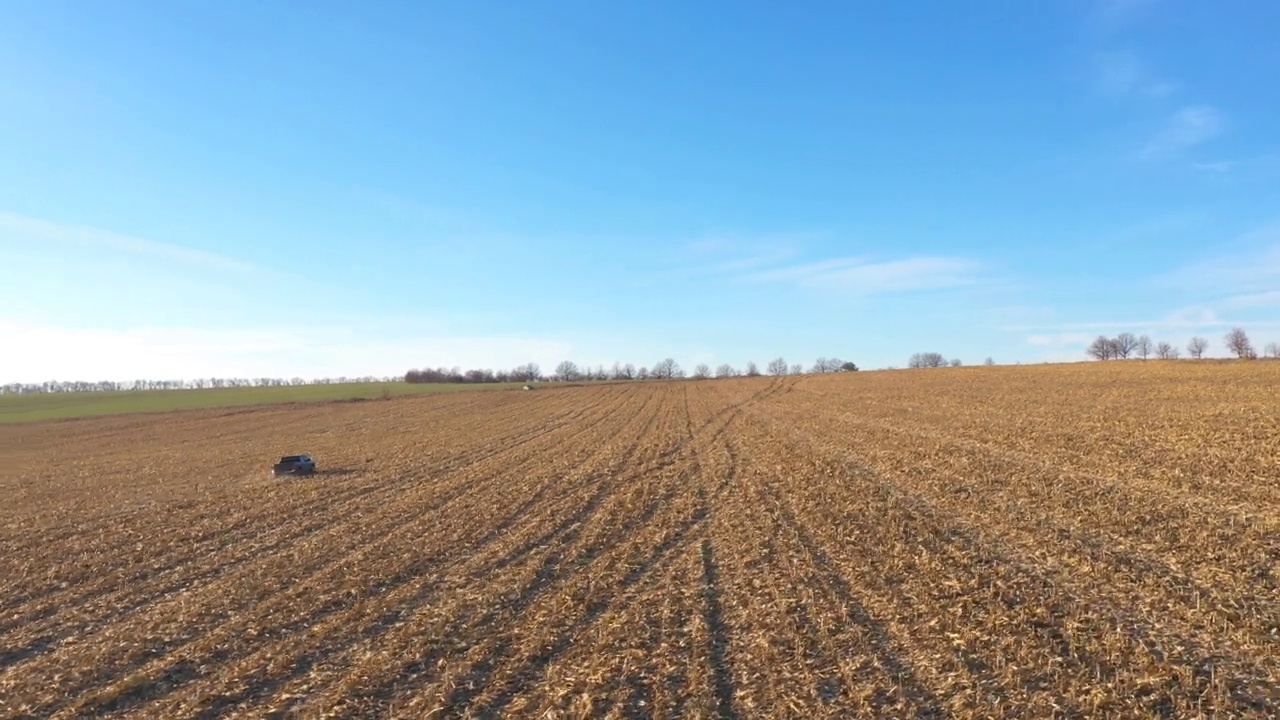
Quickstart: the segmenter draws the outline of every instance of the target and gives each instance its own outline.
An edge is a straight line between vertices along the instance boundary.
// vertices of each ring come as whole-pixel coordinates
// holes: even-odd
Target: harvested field
[[[455,393],[372,402],[197,411],[0,427],[0,717],[625,716],[756,717],[1274,717],[1280,710],[1280,363],[1132,362],[1020,368],[969,368],[693,382],[617,384],[530,392]],[[276,455],[315,452],[322,471],[311,479],[273,480],[267,472]]]

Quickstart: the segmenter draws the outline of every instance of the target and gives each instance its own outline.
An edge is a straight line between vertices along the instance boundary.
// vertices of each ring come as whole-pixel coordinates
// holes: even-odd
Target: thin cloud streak
[[[743,276],[739,280],[746,283],[788,283],[807,288],[837,290],[859,294],[873,294],[942,289],[976,284],[980,264],[966,259],[936,256],[923,256],[898,260],[875,262],[863,257],[835,258],[812,263],[776,268]]]
[[[48,221],[0,211],[0,233],[48,243],[104,250],[124,255],[154,259],[201,269],[240,273],[256,273],[264,271],[254,264],[206,251],[138,238],[96,228]]]
[[[1141,153],[1143,159],[1158,159],[1172,157],[1215,138],[1222,134],[1226,129],[1227,121],[1225,114],[1213,107],[1206,105],[1186,106],[1172,114],[1166,122],[1165,127],[1150,140]]]
[[[1104,94],[1119,97],[1138,95],[1157,98],[1169,96],[1179,88],[1178,83],[1155,77],[1146,64],[1135,52],[1128,50],[1100,52],[1094,56],[1094,64],[1097,75],[1098,89]]]
[[[1238,238],[1233,244],[1263,246],[1251,252],[1233,254],[1196,262],[1157,277],[1150,283],[1153,287],[1175,289],[1181,292],[1196,292],[1215,295],[1245,295],[1270,292],[1280,286],[1280,224],[1257,229]]]
[[[1134,24],[1159,3],[1159,0],[1099,0],[1096,4],[1091,19],[1096,28],[1105,34],[1114,33]]]
[[[1276,154],[1270,153],[1251,157],[1234,159],[1191,163],[1191,167],[1196,170],[1208,173],[1223,175],[1249,168],[1263,167],[1269,165],[1274,165],[1278,158]]]

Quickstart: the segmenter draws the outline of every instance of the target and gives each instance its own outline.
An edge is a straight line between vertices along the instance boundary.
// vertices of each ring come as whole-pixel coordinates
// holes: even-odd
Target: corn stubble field
[[[171,413],[0,427],[0,646],[0,716],[498,717],[502,716],[829,717],[1273,717],[1280,697],[1280,363],[1127,362],[1049,367],[970,368],[694,382],[618,384],[531,392],[465,393],[371,402]],[[323,471],[310,479],[272,480],[267,472],[274,455],[314,451]]]

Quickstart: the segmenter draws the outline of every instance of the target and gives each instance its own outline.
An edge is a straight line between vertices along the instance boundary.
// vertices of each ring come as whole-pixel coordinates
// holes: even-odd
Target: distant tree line
[[[1180,358],[1180,350],[1167,342],[1154,343],[1148,335],[1137,336],[1126,332],[1113,337],[1099,336],[1087,347],[1087,354],[1097,360],[1148,359],[1152,357],[1169,360]],[[1238,327],[1230,330],[1224,337],[1223,342],[1227,352],[1239,359],[1255,359],[1259,356],[1246,332]],[[1186,346],[1188,354],[1195,359],[1201,359],[1209,348],[1209,342],[1205,338],[1197,336],[1190,339]],[[1267,358],[1280,359],[1280,344],[1270,343],[1263,349]]]
[[[549,381],[572,382],[692,379],[755,377],[763,375],[755,362],[749,362],[741,370],[729,364],[722,364],[713,370],[708,364],[700,363],[688,374],[673,358],[665,358],[651,367],[616,362],[607,370],[604,365],[580,366],[572,360],[561,361],[550,374],[543,374],[538,363],[528,363],[508,371],[497,371],[485,369],[462,370],[458,368],[445,368],[414,370],[407,371],[403,379],[410,383],[491,383]],[[858,371],[856,363],[833,358],[819,357],[808,372],[813,373],[825,373]],[[778,357],[766,365],[767,374],[775,376],[806,374],[802,364],[788,365],[785,359]]]
[[[909,359],[908,364],[908,368],[934,368],[950,366],[953,367],[961,367],[962,361],[958,359],[947,360],[941,353],[933,352],[914,353]],[[989,358],[985,364],[994,365],[994,361]]]
[[[313,379],[291,378],[201,378],[185,380],[84,381],[48,381],[40,383],[11,383],[0,386],[0,395],[10,394],[96,392],[113,392],[147,390],[182,390],[228,388],[270,387],[385,382],[399,382],[401,377],[384,377],[362,376]]]

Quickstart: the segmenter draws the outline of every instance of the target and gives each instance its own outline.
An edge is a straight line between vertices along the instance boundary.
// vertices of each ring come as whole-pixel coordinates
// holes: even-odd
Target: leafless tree
[[[1097,360],[1111,360],[1115,355],[1115,351],[1113,341],[1105,336],[1099,335],[1089,346],[1087,350],[1088,355]]]
[[[701,363],[696,366],[692,377],[695,379],[708,379],[711,375],[711,371],[708,365],[704,363]]]
[[[1189,342],[1187,348],[1190,355],[1196,359],[1201,359],[1208,347],[1208,340],[1198,336],[1192,338]]]
[[[833,358],[819,357],[815,362],[811,371],[814,373],[825,373],[836,372],[840,370],[841,362],[838,358]]]
[[[1145,334],[1137,338],[1134,349],[1138,356],[1145,360],[1148,359],[1153,351],[1153,344],[1151,338]]]
[[[1275,359],[1280,359],[1280,343],[1271,342],[1265,348],[1265,352],[1267,357]]]
[[[649,368],[642,366],[637,369],[637,379],[643,381],[649,379]]]
[[[555,372],[556,378],[562,381],[573,381],[579,379],[580,373],[577,365],[573,361],[564,360],[556,368]]]
[[[959,358],[953,359],[949,363],[951,367],[958,367],[962,366],[962,361]]]
[[[991,357],[987,357],[984,361],[984,366],[994,366],[996,361]]]
[[[1256,356],[1250,340],[1243,329],[1237,327],[1228,332],[1224,339],[1227,349],[1241,359],[1250,358]]]
[[[748,377],[757,377],[761,375],[759,369],[754,361],[748,361],[745,368],[745,375]]]
[[[514,368],[511,372],[511,377],[516,381],[530,382],[536,380],[540,377],[540,366],[536,363],[531,362]]]
[[[931,352],[925,353],[917,353],[911,356],[908,363],[908,368],[936,368],[946,366],[946,359],[941,353]]]
[[[634,379],[636,376],[636,369],[634,365],[630,363],[625,363],[622,370],[624,378],[628,380]]]
[[[766,369],[770,375],[779,376],[786,375],[788,371],[788,366],[786,362],[783,358],[779,357],[769,362]]]
[[[1127,359],[1133,354],[1137,347],[1138,339],[1131,333],[1125,332],[1116,336],[1112,341],[1114,356],[1120,359]]]
[[[651,373],[653,377],[660,379],[673,379],[684,375],[683,371],[673,358],[666,358],[655,365]]]
[[[794,375],[799,375],[803,374],[803,366],[799,363],[791,365],[790,373]]]
[[[737,371],[729,364],[725,363],[718,366],[716,370],[716,378],[728,378],[737,376]]]
[[[1156,348],[1156,354],[1157,358],[1166,360],[1175,359],[1179,357],[1178,349],[1167,342],[1161,341]]]

